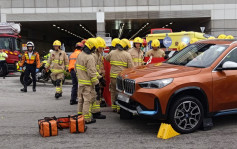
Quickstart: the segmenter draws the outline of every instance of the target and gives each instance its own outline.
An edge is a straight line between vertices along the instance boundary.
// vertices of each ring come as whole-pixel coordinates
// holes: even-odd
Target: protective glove
[[[99,79],[99,81],[104,88],[106,86],[106,82],[103,77]]]
[[[98,83],[96,86],[95,84],[95,90],[97,95],[96,100],[100,100],[100,87]]]
[[[37,67],[36,72],[36,73],[40,71],[39,70]]]

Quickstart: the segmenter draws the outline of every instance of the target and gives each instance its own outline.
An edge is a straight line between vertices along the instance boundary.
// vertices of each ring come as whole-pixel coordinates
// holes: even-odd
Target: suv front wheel
[[[170,110],[169,117],[170,122],[174,130],[178,131],[177,132],[185,134],[186,133],[191,133],[198,129],[202,123],[204,115],[204,112],[203,107],[200,101],[196,98],[192,96],[183,96],[176,100]]]

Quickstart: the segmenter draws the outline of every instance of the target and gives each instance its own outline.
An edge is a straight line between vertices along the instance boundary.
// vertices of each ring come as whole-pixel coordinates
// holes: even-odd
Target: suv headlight
[[[152,81],[144,82],[139,83],[140,87],[145,88],[162,88],[168,85],[173,82],[173,78],[169,78],[167,79],[156,80]]]

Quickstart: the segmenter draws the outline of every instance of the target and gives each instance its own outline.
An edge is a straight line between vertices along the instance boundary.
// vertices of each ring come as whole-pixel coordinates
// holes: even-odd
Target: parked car
[[[128,118],[135,114],[142,116],[149,117],[161,120],[167,120],[178,133],[191,133],[198,129],[202,124],[204,118],[210,118],[214,116],[237,113],[237,41],[233,40],[226,40],[214,39],[212,40],[204,40],[188,46],[176,55],[165,62],[147,65],[125,70],[121,72],[117,79],[117,91],[118,89],[117,104],[121,106],[120,117],[123,118]]]

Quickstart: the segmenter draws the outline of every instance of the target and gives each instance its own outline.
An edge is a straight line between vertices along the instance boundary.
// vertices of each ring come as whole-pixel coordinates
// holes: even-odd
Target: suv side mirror
[[[226,61],[222,66],[223,67],[218,67],[215,69],[219,71],[226,70],[237,70],[237,63],[235,62],[230,61]]]

